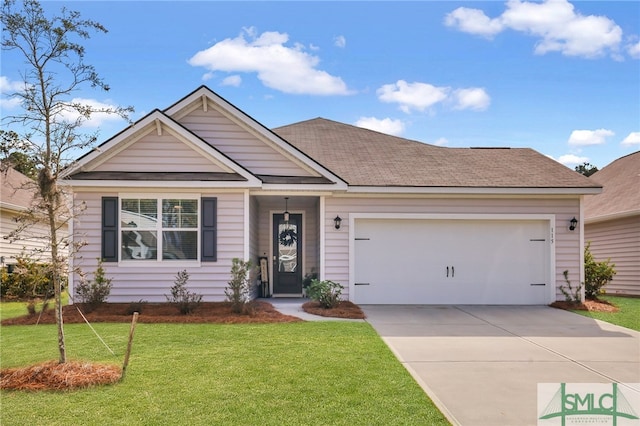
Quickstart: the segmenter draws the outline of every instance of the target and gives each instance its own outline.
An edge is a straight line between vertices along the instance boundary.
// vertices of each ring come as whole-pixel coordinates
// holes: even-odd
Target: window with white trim
[[[199,198],[130,198],[122,197],[120,201],[120,259],[124,261],[149,260],[161,260],[165,261],[180,260],[198,260],[199,234]]]

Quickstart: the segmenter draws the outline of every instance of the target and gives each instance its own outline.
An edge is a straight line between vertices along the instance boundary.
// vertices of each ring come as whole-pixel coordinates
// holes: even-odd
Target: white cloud
[[[0,76],[0,93],[5,94],[9,94],[13,92],[19,91],[24,89],[24,81],[11,81],[5,76]]]
[[[18,107],[21,103],[21,99],[16,97],[12,97],[14,98],[0,98],[0,109],[4,109],[7,110],[12,109]]]
[[[389,119],[391,118],[378,119],[374,117],[361,117],[355,124],[356,126],[396,136],[399,136],[403,134],[405,129],[405,123],[400,120]]]
[[[95,128],[103,126],[108,122],[117,122],[123,120],[118,114],[110,114],[106,112],[99,112],[102,111],[115,110],[117,106],[91,99],[77,98],[73,98],[70,103],[89,106],[96,111],[91,114],[91,118],[83,122],[82,126],[86,128]],[[80,116],[78,112],[72,109],[68,109],[59,115],[64,119],[70,121],[75,121]]]
[[[599,57],[608,53],[615,58],[619,58],[618,52],[622,39],[622,29],[613,21],[605,16],[589,15],[585,16],[574,10],[574,6],[566,0],[547,0],[541,3],[536,3],[517,0],[508,0],[505,12],[497,18],[490,18],[480,9],[459,8],[446,15],[444,24],[461,31],[489,38],[508,28],[539,38],[535,47],[535,54],[543,54],[556,51],[568,56],[577,56],[589,58]]]
[[[453,109],[460,110],[470,109],[478,111],[486,110],[490,103],[490,97],[486,91],[482,88],[473,88],[457,89],[453,90],[449,87],[439,87],[426,83],[419,82],[409,83],[403,80],[398,80],[396,83],[388,84],[382,86],[377,90],[377,94],[380,101],[390,103],[397,103],[402,111],[406,113],[410,113],[414,110],[420,112],[424,111],[439,103],[446,103],[453,106]]]
[[[352,93],[342,79],[317,68],[320,61],[318,57],[307,53],[301,44],[295,44],[291,47],[285,45],[289,40],[288,34],[276,32],[265,32],[259,35],[253,28],[243,29],[243,33],[236,38],[223,40],[204,50],[198,52],[187,62],[193,66],[200,66],[212,71],[256,73],[258,78],[264,85],[273,89],[292,94],[333,95],[347,95]]]
[[[24,90],[24,81],[13,81],[9,80],[6,76],[0,76],[0,94],[5,95],[11,95],[12,93]],[[21,99],[18,97],[7,98],[9,97],[0,96],[0,108],[7,110],[12,109],[18,107],[21,103]]]
[[[640,132],[631,132],[621,143],[621,145],[626,146],[640,145]]]
[[[596,130],[576,130],[572,131],[568,141],[569,145],[579,146],[583,146],[598,145],[606,143],[606,139],[614,135],[613,131],[605,129],[598,129]]]
[[[202,76],[202,80],[205,81],[207,81],[211,79],[215,76],[215,73],[213,72],[207,72]]]
[[[628,55],[635,59],[640,59],[640,41],[637,42],[628,44],[627,49]]]
[[[413,83],[408,83],[403,80],[399,80],[395,83],[384,85],[377,90],[377,94],[380,101],[390,103],[398,103],[402,111],[409,113],[413,110],[422,111],[434,105],[447,99],[450,91],[449,87],[437,87],[430,84],[417,82]]]
[[[445,146],[449,144],[449,142],[446,138],[442,137],[432,143],[433,145],[440,146]]]
[[[459,7],[445,16],[445,25],[459,29],[460,31],[491,38],[503,30],[503,26],[499,19],[492,19],[485,15],[482,10]]]
[[[573,155],[575,154],[568,154],[560,156],[558,159],[553,158],[555,160],[562,164],[566,166],[573,166],[589,162],[589,158],[588,157]]]
[[[465,89],[458,89],[454,91],[453,96],[455,104],[454,109],[462,110],[469,109],[480,111],[484,111],[489,107],[491,100],[487,92],[482,88],[469,88]]]
[[[341,35],[334,38],[334,45],[337,47],[341,48],[345,48],[346,46],[346,38],[343,36]]]
[[[225,78],[223,80],[221,84],[224,86],[229,86],[238,87],[242,84],[242,80],[241,76],[237,75],[233,75]]]

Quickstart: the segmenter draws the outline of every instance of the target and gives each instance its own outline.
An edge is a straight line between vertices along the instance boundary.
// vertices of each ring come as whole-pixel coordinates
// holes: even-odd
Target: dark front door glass
[[[302,214],[290,214],[289,221],[285,222],[283,214],[274,214],[273,220],[274,262],[273,268],[274,274],[274,283],[273,294],[300,294],[302,291],[302,261],[301,257],[302,237]]]

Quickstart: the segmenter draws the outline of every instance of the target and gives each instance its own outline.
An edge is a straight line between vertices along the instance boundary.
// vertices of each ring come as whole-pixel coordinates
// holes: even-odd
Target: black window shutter
[[[206,262],[213,262],[217,261],[217,198],[213,197],[203,197],[201,200],[201,213],[202,217],[201,238],[201,261]]]
[[[102,251],[101,255],[104,262],[118,262],[118,197],[102,197]]]

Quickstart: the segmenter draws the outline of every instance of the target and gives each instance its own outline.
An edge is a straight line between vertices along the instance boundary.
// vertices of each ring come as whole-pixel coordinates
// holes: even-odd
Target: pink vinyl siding
[[[159,137],[154,128],[151,132],[104,163],[95,168],[95,171],[149,172],[183,171],[198,172],[221,172],[225,171],[219,166],[210,161],[201,154],[167,132]]]
[[[164,261],[144,264],[104,263],[107,277],[112,278],[113,287],[108,302],[129,302],[143,300],[150,302],[166,302],[165,294],[169,294],[177,273],[185,268],[190,276],[187,286],[190,290],[203,295],[203,301],[220,301],[225,299],[224,290],[228,284],[232,258],[236,257],[243,258],[244,248],[243,193],[225,193],[205,192],[198,194],[202,197],[217,197],[218,201],[217,219],[218,223],[217,245],[218,249],[218,260],[214,262],[200,262]],[[109,193],[77,192],[76,197],[77,201],[86,201],[87,209],[74,223],[74,231],[83,238],[86,243],[74,261],[74,266],[79,267],[91,278],[97,266],[97,260],[101,254],[100,232],[101,228],[101,196],[118,196],[118,193]],[[74,281],[80,279],[76,273]],[[157,191],[153,196],[161,196]]]
[[[585,224],[585,244],[591,242],[590,250],[596,261],[603,261],[609,259],[614,263],[617,273],[612,281],[605,287],[606,293],[613,294],[617,293],[640,296],[640,216],[634,216],[625,218]]]
[[[325,270],[324,278],[339,282],[347,289],[349,284],[349,214],[354,213],[423,214],[556,214],[554,238],[556,259],[555,274],[557,299],[564,299],[557,286],[564,284],[563,270],[568,270],[572,284],[580,283],[580,260],[581,252],[579,231],[568,231],[568,222],[572,216],[579,217],[579,199],[541,198],[427,198],[375,198],[371,197],[343,198],[327,198],[325,204]],[[341,230],[335,230],[333,218],[339,214],[343,220]]]
[[[180,123],[232,159],[255,174],[262,175],[295,176],[313,176],[313,174],[296,163],[293,159],[289,158],[280,151],[261,140],[212,108],[208,108],[206,112],[198,108],[178,119]]]

